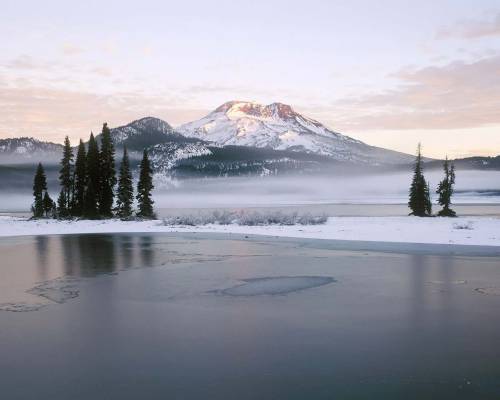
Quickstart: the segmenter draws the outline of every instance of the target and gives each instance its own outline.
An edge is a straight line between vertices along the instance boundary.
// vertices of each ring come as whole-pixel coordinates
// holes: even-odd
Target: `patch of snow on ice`
[[[42,304],[38,303],[34,304],[30,304],[22,302],[23,303],[6,303],[0,304],[0,311],[17,312],[26,312],[37,311],[46,306],[46,304]]]
[[[446,285],[450,284],[457,285],[462,285],[467,284],[467,280],[460,280],[446,281],[442,281],[436,280],[434,281],[429,281],[428,283],[432,285]]]
[[[78,278],[64,277],[48,281],[42,283],[27,291],[27,293],[33,294],[56,303],[62,304],[70,299],[78,297],[79,293],[79,290],[77,286]]]
[[[289,277],[286,276],[282,277],[268,277],[248,279],[243,280],[246,284],[238,285],[218,292],[226,295],[235,296],[247,296],[270,295],[277,295],[284,294],[321,286],[336,282],[335,278],[320,276],[293,276]]]
[[[482,294],[489,295],[493,295],[500,296],[500,287],[488,287],[484,288],[476,288],[475,291]]]

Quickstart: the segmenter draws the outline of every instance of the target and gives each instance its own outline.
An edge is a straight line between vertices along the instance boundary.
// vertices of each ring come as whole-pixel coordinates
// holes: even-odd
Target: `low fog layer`
[[[411,179],[411,172],[379,175],[316,177],[308,176],[286,177],[235,178],[192,180],[171,183],[167,189],[157,189],[155,198],[157,207],[196,208],[225,206],[229,207],[248,206],[261,206],[332,203],[337,204],[405,204]],[[500,203],[500,171],[458,171],[454,201],[458,203]],[[434,189],[442,177],[441,171],[433,171],[425,174]]]
[[[316,177],[309,176],[283,177],[223,178],[194,179],[178,181],[165,179],[156,181],[154,196],[157,209],[169,209],[235,207],[304,205],[313,204],[406,204],[411,175],[411,171],[407,173],[396,173],[379,175]],[[455,204],[490,203],[500,203],[500,171],[459,171],[457,175],[456,192],[453,200]],[[31,190],[27,188],[22,191],[18,188],[10,190],[8,185],[3,185],[0,190],[0,211],[29,211],[32,200]],[[426,176],[434,190],[442,176],[441,170],[427,172]],[[56,185],[52,185],[51,195],[56,198]],[[438,197],[434,193],[433,201]]]

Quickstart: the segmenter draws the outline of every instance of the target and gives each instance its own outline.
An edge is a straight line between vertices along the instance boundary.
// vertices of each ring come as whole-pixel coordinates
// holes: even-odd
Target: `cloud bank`
[[[333,105],[343,112],[339,117],[340,124],[348,129],[458,129],[478,127],[487,125],[500,124],[499,106],[500,102],[500,55],[469,63],[458,61],[442,66],[435,66],[418,69],[405,69],[394,75],[402,82],[396,89],[366,96],[339,100]]]

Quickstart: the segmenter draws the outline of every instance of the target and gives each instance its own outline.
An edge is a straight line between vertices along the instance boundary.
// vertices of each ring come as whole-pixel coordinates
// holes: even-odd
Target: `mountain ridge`
[[[117,148],[121,148],[125,145],[130,152],[141,152],[145,148],[163,143],[174,142],[194,141],[196,140],[186,138],[181,135],[167,122],[161,119],[154,117],[144,117],[133,121],[125,125],[113,128],[110,128],[111,136]],[[100,134],[95,137],[99,140],[101,135]]]
[[[244,101],[230,101],[221,105],[201,119],[184,124],[179,128],[175,128],[162,119],[150,116],[137,119],[127,124],[109,129],[117,149],[116,160],[120,161],[120,149],[127,145],[131,158],[139,158],[144,148],[149,148],[155,168],[165,175],[171,171],[195,171],[203,174],[204,168],[222,175],[229,173],[256,173],[265,174],[269,171],[283,171],[284,164],[294,171],[307,170],[311,171],[322,169],[321,165],[331,168],[334,163],[342,162],[346,168],[360,166],[364,168],[408,166],[415,156],[372,146],[328,128],[319,122],[299,114],[291,106],[281,103],[262,104]],[[0,164],[33,164],[41,161],[45,163],[56,163],[60,161],[62,145],[28,137],[0,139]],[[500,157],[473,157],[456,160],[457,167],[479,169],[500,169]],[[442,161],[428,159],[426,163],[432,168],[437,167]]]
[[[0,160],[2,164],[18,164],[24,161],[34,161],[39,162],[43,160],[54,161],[60,157],[63,146],[60,144],[41,140],[33,137],[23,136],[21,137],[0,139]]]

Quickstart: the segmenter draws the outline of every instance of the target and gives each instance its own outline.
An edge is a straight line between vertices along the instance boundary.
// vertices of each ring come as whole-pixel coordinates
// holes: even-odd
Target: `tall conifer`
[[[97,142],[94,137],[93,133],[91,133],[88,145],[88,150],[86,160],[86,186],[84,204],[84,216],[87,218],[97,218],[99,214],[98,202],[100,190],[100,165],[99,148]]]
[[[153,201],[151,197],[151,192],[154,187],[152,179],[152,171],[147,151],[144,149],[142,160],[140,166],[140,171],[139,180],[137,188],[138,211],[137,216],[144,218],[154,218],[155,216],[153,208]]]
[[[430,215],[432,211],[432,206],[430,196],[429,186],[424,177],[423,172],[421,149],[421,145],[419,143],[418,147],[414,170],[413,178],[409,192],[409,200],[408,205],[411,210],[411,215],[413,215],[421,217]]]
[[[74,190],[73,201],[72,214],[76,216],[83,216],[85,194],[87,178],[86,165],[86,153],[85,146],[82,140],[80,141],[75,162],[74,175]]]
[[[70,216],[71,205],[72,201],[73,181],[72,168],[73,154],[68,136],[66,136],[63,149],[63,156],[61,160],[61,166],[59,179],[61,190],[58,200],[58,208],[59,216],[64,218]]]
[[[44,213],[43,195],[47,190],[47,186],[46,177],[43,166],[39,162],[35,175],[33,185],[33,190],[34,202],[32,208],[33,217],[38,218],[43,217]]]
[[[452,217],[456,216],[456,212],[450,208],[451,202],[451,198],[453,194],[454,190],[455,178],[455,169],[454,164],[449,162],[447,156],[443,165],[443,167],[445,176],[439,184],[436,193],[439,195],[438,202],[443,208],[438,213],[439,216],[443,216]]]
[[[426,182],[425,197],[425,207],[426,215],[428,216],[432,215],[432,205],[431,194],[430,185],[428,181]]]
[[[84,201],[83,216],[88,219],[99,219],[99,212],[98,208],[97,195],[95,191],[95,186],[93,183],[92,178],[88,178],[85,194]]]
[[[100,214],[104,217],[111,217],[114,199],[114,187],[116,184],[116,177],[114,156],[115,152],[110,130],[105,122],[103,125],[101,139],[100,166],[101,189],[99,195],[99,208]]]
[[[124,146],[122,162],[120,167],[118,183],[117,196],[117,205],[116,209],[118,217],[123,218],[130,218],[132,214],[133,192],[133,187],[132,176],[130,170],[129,159],[126,147]]]
[[[45,191],[43,198],[43,206],[45,217],[55,217],[55,213],[54,211],[55,205],[54,201],[51,198],[47,191]]]

